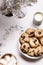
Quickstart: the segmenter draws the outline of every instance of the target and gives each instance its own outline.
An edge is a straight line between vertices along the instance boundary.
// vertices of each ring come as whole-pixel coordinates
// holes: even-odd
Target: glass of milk
[[[43,19],[43,14],[41,12],[37,12],[34,14],[33,23],[36,25],[40,25],[42,23]]]

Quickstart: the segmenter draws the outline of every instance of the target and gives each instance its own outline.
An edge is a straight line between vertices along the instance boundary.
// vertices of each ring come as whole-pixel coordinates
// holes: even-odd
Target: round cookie
[[[31,37],[32,37],[34,36],[34,32],[36,30],[32,28],[28,28],[25,32]]]
[[[39,46],[39,42],[37,38],[30,38],[30,42],[29,42],[31,47],[34,48],[38,47]]]
[[[19,37],[21,38],[19,40],[22,45],[25,41],[24,42],[23,38]]]
[[[30,47],[28,43],[25,43],[21,45],[20,49],[25,53],[27,53],[28,52]]]
[[[26,37],[28,37],[28,34],[26,33],[24,33],[20,36],[24,39]]]
[[[40,42],[43,47],[43,36],[41,39],[40,37]]]
[[[23,33],[20,38],[20,40],[19,40],[22,45],[25,41],[26,42],[28,43],[29,41],[29,37],[27,33]]]
[[[35,32],[35,36],[38,38],[43,37],[43,30],[41,29],[36,29]]]
[[[34,48],[30,48],[27,54],[30,56],[34,56],[34,53],[35,49]]]
[[[43,53],[43,46],[40,46],[41,50],[40,48],[42,55]]]
[[[24,40],[25,42],[29,43],[29,39],[30,41],[29,37],[25,37]]]
[[[41,56],[42,54],[41,46],[40,46],[36,48],[35,51],[35,56]]]

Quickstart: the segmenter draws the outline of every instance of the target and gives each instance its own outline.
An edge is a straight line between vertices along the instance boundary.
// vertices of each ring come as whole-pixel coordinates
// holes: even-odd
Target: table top
[[[26,58],[21,55],[20,54],[17,46],[18,44],[19,37],[21,33],[21,32],[19,28],[18,29],[14,26],[18,25],[22,27],[24,28],[22,29],[25,29],[29,27],[38,28],[42,28],[43,30],[43,21],[42,24],[40,26],[36,26],[32,24],[33,20],[33,16],[35,12],[42,12],[43,14],[43,0],[38,0],[38,2],[32,6],[30,7],[31,6],[26,7],[26,16],[24,18],[20,19],[15,18],[15,16],[9,18],[2,15],[0,15],[0,43],[3,43],[2,47],[0,48],[2,52],[2,54],[6,53],[10,53],[14,54],[17,58],[18,62],[18,65],[40,65],[38,64],[42,65],[43,63],[43,58],[37,60],[33,60],[29,59]],[[9,30],[11,27],[12,29],[9,31]],[[13,26],[13,27],[12,28],[12,26]]]

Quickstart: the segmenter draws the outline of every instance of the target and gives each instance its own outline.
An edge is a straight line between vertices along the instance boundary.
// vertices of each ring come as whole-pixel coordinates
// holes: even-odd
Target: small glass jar
[[[35,14],[34,13],[33,24],[38,25],[40,25],[42,23],[43,19],[43,14],[41,12],[37,12]]]

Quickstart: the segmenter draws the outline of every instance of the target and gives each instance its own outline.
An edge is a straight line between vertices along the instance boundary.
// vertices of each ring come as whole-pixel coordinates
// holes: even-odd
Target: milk
[[[37,21],[41,21],[43,17],[42,16],[41,14],[36,14],[35,17],[36,22]]]
[[[42,23],[43,17],[42,13],[38,12],[36,14],[35,12],[33,23],[37,25],[40,25]]]

